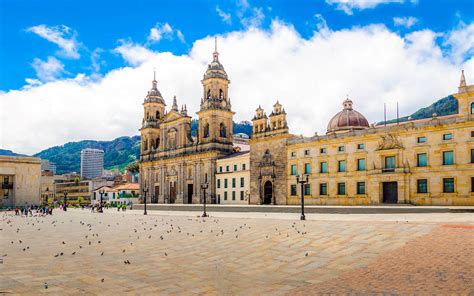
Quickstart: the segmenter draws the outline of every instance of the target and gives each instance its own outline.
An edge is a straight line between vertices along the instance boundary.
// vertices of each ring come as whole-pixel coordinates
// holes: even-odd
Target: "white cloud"
[[[372,123],[383,119],[383,103],[387,101],[389,118],[395,117],[395,101],[400,102],[400,115],[407,115],[457,90],[461,68],[466,69],[467,80],[472,83],[474,78],[474,58],[465,62],[453,60],[451,56],[444,56],[439,46],[434,42],[435,38],[448,38],[452,43],[465,35],[455,31],[450,36],[442,36],[429,30],[419,31],[403,36],[391,31],[381,24],[342,30],[328,30],[323,34],[317,30],[310,39],[303,39],[292,26],[274,21],[270,30],[251,29],[229,33],[219,37],[220,58],[231,80],[230,95],[236,120],[251,120],[259,103],[269,113],[274,102],[278,99],[286,109],[291,133],[311,135],[315,132],[325,133],[328,120],[341,109],[341,103],[347,94],[353,99],[355,109],[363,113]],[[168,52],[155,52],[130,42],[123,42],[115,51],[123,56],[133,66],[116,69],[108,73],[100,80],[94,80],[82,75],[73,79],[59,80],[1,94],[2,107],[3,137],[0,147],[23,153],[34,153],[51,146],[84,139],[108,140],[120,136],[137,134],[143,115],[143,98],[150,88],[154,67],[156,67],[158,86],[170,108],[173,95],[177,95],[179,105],[186,104],[190,115],[196,117],[202,93],[200,80],[212,56],[214,44],[213,35],[194,42],[189,54],[178,56]],[[466,48],[458,46],[454,53],[461,52]]]
[[[154,55],[154,53],[148,49],[139,45],[133,43],[129,41],[125,41],[121,40],[120,42],[121,44],[112,51],[119,54],[120,54],[125,61],[132,66],[137,66],[141,64],[145,61],[151,59]]]
[[[185,38],[183,33],[179,30],[177,30],[176,34],[179,40],[183,43],[185,43]]]
[[[53,81],[58,79],[63,72],[64,74],[64,65],[60,61],[53,57],[49,56],[46,62],[36,57],[31,65],[36,70],[36,74],[40,81],[45,82]],[[31,85],[31,81],[28,83]]]
[[[418,22],[418,19],[414,17],[410,16],[406,17],[394,17],[393,20],[395,26],[402,26],[406,28],[410,28]]]
[[[49,41],[55,44],[61,48],[61,51],[57,53],[64,57],[69,58],[76,59],[80,57],[79,51],[80,44],[76,40],[77,32],[65,25],[50,27],[43,24],[42,25],[34,26],[25,30],[29,32],[32,32]]]
[[[353,14],[354,10],[359,10],[372,9],[381,4],[411,2],[415,4],[419,1],[413,0],[409,1],[405,0],[326,0],[326,3],[332,5],[336,5],[336,9],[344,11],[346,14],[351,15]]]
[[[227,13],[222,10],[217,6],[216,7],[216,11],[221,18],[224,23],[231,25],[232,21],[232,18],[230,13]]]
[[[159,42],[162,38],[171,40],[173,37],[173,30],[171,26],[167,23],[162,24],[157,22],[156,26],[150,29],[150,33],[148,37],[148,41],[152,43],[154,43]]]
[[[446,39],[444,45],[449,46],[452,57],[458,62],[462,60],[467,57],[474,55],[474,23],[467,25],[463,23],[458,28],[447,33]]]

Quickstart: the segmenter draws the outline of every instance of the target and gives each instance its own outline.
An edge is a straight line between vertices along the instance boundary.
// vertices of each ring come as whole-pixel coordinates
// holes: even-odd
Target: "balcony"
[[[2,187],[0,188],[5,189],[13,189],[13,183],[2,183]]]

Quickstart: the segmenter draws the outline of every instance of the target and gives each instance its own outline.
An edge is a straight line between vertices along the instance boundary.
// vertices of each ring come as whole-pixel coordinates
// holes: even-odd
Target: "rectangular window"
[[[327,149],[325,148],[320,148],[320,154],[326,154],[327,153]]]
[[[226,172],[229,172],[230,170],[230,168],[228,164],[226,167]]]
[[[474,114],[474,103],[471,103],[470,107],[471,105],[471,114]]]
[[[234,171],[238,171],[237,165],[235,163],[234,167]]]
[[[235,188],[236,186],[236,178],[232,178],[232,188]]]
[[[341,160],[339,161],[338,162],[338,172],[345,172],[346,170],[346,164],[345,160]]]
[[[420,193],[428,193],[428,190],[427,179],[420,179],[418,180],[417,181],[417,192]]]
[[[327,173],[328,171],[328,166],[327,162],[321,162],[320,165],[320,173]]]
[[[421,136],[417,138],[417,142],[420,143],[425,143],[426,141],[426,137],[425,136]]]
[[[224,200],[227,200],[227,192],[228,191],[224,192]]]
[[[451,140],[453,137],[451,133],[446,133],[448,134],[443,134],[443,140]]]
[[[362,171],[366,170],[365,159],[358,159],[357,162],[357,169],[358,171]]]
[[[474,177],[471,177],[471,192],[474,192]]]
[[[223,170],[222,166],[219,167],[219,172],[222,172]]]
[[[297,176],[297,166],[295,165],[291,165],[291,175],[295,176],[296,174]]]
[[[337,192],[338,195],[344,195],[346,194],[345,185],[347,184],[343,183],[338,183]]]
[[[232,191],[232,200],[235,200],[236,198],[236,192],[234,191]]]
[[[443,181],[443,192],[446,193],[451,193],[455,192],[454,178],[444,178]]]
[[[474,137],[474,131],[471,131],[471,137]]]
[[[361,150],[365,148],[365,144],[361,143],[357,145],[357,147],[360,151]]]
[[[291,157],[296,157],[296,152],[292,151],[291,153]]]
[[[245,177],[241,177],[240,180],[240,186],[241,188],[244,187],[244,181],[245,183],[244,178]]]
[[[311,195],[311,191],[310,187],[311,188],[310,184],[305,184],[304,187],[304,195]]]
[[[219,179],[217,179],[217,188],[220,188],[221,186],[221,180]]]
[[[224,188],[227,188],[228,186],[228,180],[226,179],[224,179]]]
[[[471,149],[471,163],[474,163],[474,149]]]
[[[305,156],[309,156],[310,154],[310,150],[305,150],[304,153]]]
[[[343,146],[339,146],[338,148],[338,152],[344,152],[345,151],[345,147]]]
[[[417,166],[420,167],[426,167],[427,165],[427,153],[420,153],[418,154],[417,155]]]
[[[297,193],[296,190],[297,192],[296,186],[297,185],[291,185],[291,196],[296,196],[297,194]]]
[[[388,156],[386,157],[385,158],[385,169],[395,169],[395,156]]]
[[[320,195],[327,195],[327,183],[322,183],[319,185],[320,189],[319,187],[320,191]]]
[[[311,174],[311,170],[310,165],[309,163],[305,163],[305,168],[304,173],[308,175]]]
[[[443,154],[443,165],[453,165],[454,163],[454,155],[453,151],[444,151]]]
[[[240,191],[240,200],[243,201],[244,199],[244,192],[242,191]]]
[[[244,164],[246,163],[242,164],[242,170],[246,170],[246,164]]]
[[[357,182],[357,194],[364,194],[366,193],[365,186],[365,182]]]

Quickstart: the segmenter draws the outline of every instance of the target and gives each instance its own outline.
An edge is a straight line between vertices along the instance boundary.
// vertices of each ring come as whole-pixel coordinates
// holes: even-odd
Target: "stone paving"
[[[27,294],[158,294],[188,295],[193,294],[232,295],[357,294],[474,294],[474,240],[474,222],[471,215],[450,214],[455,223],[448,223],[452,218],[444,218],[445,222],[429,222],[429,214],[422,214],[425,222],[404,220],[384,221],[385,215],[376,215],[369,221],[357,218],[350,221],[346,219],[296,221],[285,219],[266,218],[212,217],[204,219],[196,216],[150,214],[146,217],[135,212],[119,213],[112,211],[103,214],[91,213],[85,210],[70,210],[66,213],[57,211],[51,217],[20,217],[7,213],[0,214],[0,276],[0,293]]]

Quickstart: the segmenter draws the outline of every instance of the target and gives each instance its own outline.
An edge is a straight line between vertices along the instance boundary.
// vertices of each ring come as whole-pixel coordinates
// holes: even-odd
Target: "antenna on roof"
[[[399,123],[399,105],[397,100],[397,126]]]

